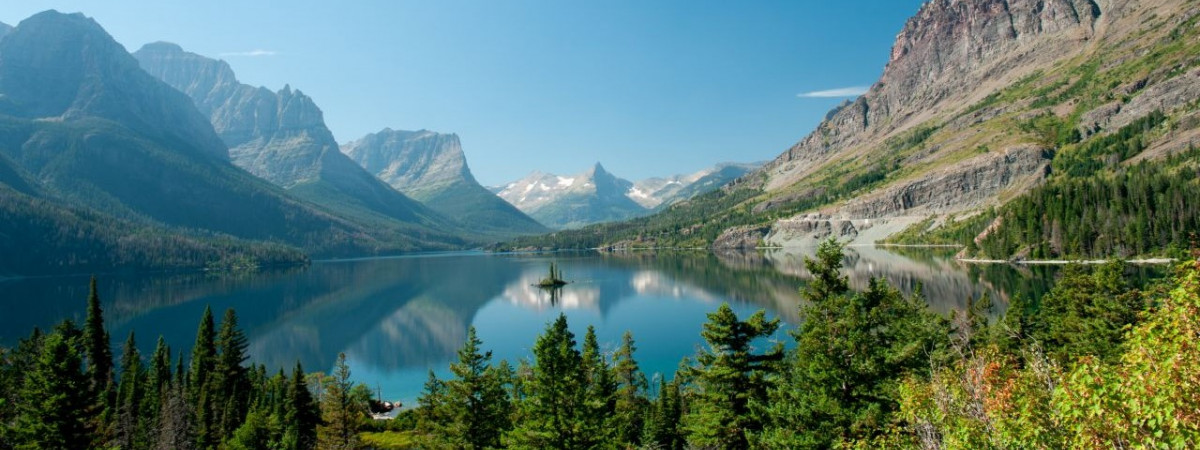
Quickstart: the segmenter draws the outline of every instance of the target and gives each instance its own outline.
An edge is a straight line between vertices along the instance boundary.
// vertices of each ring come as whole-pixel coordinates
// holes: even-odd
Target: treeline
[[[83,329],[67,319],[46,334],[38,329],[12,349],[0,349],[0,449],[282,449],[353,448],[371,394],[363,386],[353,386],[342,355],[332,376],[305,373],[299,363],[289,372],[269,373],[263,365],[246,365],[246,340],[233,309],[226,311],[218,329],[210,309],[206,309],[198,327],[197,337],[185,363],[183,351],[176,353],[160,336],[153,354],[146,357],[140,354],[132,331],[122,347],[119,359],[114,359],[93,279]]]
[[[969,300],[967,308],[945,317],[930,312],[919,290],[908,296],[877,278],[863,292],[852,292],[842,271],[842,247],[831,239],[804,263],[814,279],[803,289],[802,322],[786,337],[777,335],[781,323],[761,311],[741,319],[725,304],[709,315],[700,333],[706,343],[671,377],[648,379],[637,364],[635,339],[627,333],[615,351],[605,352],[590,326],[580,343],[561,314],[534,343],[530,360],[494,362],[472,328],[447,380],[431,374],[416,407],[387,422],[364,420],[370,392],[352,385],[342,356],[332,376],[306,375],[298,365],[290,375],[244,364],[245,339],[230,311],[217,329],[209,312],[204,315],[187,365],[162,342],[145,364],[130,337],[115,370],[94,294],[83,330],[66,321],[48,334],[37,332],[4,355],[0,367],[0,447],[7,448],[385,448],[526,448],[579,449],[604,448],[1123,448],[1131,446],[1189,448],[1200,445],[1200,348],[1194,341],[1200,326],[1200,257],[1179,266],[1168,280],[1142,289],[1131,284],[1122,261],[1093,267],[1069,266],[1050,292],[1037,299],[1014,298],[998,318],[988,297]]]
[[[65,274],[110,270],[119,267],[125,270],[174,270],[213,267],[225,268],[235,262],[251,262],[256,266],[305,264],[308,257],[293,247],[273,243],[253,242],[207,233],[191,232],[138,223],[25,195],[0,184],[0,248],[6,249],[4,258],[0,259],[0,275],[32,275]]]
[[[885,242],[910,244],[953,243],[965,245],[968,255],[997,259],[1020,258],[1097,258],[1151,255],[1182,256],[1192,245],[1200,226],[1200,193],[1200,149],[1192,146],[1173,155],[1153,161],[1145,160],[1132,164],[1125,162],[1147,148],[1151,135],[1170,123],[1165,115],[1156,111],[1110,134],[1067,146],[1057,154],[1052,162],[1054,173],[1044,184],[1002,206],[961,221],[950,221],[930,231],[931,221],[922,222],[890,238]]]
[[[615,352],[603,354],[590,327],[579,345],[562,315],[548,327],[533,346],[533,359],[512,367],[507,361],[494,362],[472,330],[446,381],[431,374],[417,408],[404,414],[409,444],[423,448],[834,448],[1022,448],[1119,447],[1134,443],[1186,447],[1200,445],[1200,349],[1190,343],[1200,325],[1200,262],[1183,265],[1170,283],[1140,291],[1129,283],[1124,264],[1117,261],[1092,269],[1071,265],[1051,292],[1038,299],[1015,299],[997,320],[990,298],[971,299],[967,310],[944,317],[931,313],[919,293],[906,296],[883,280],[872,280],[864,292],[852,292],[840,271],[843,255],[839,245],[829,240],[806,265],[815,278],[804,291],[803,322],[789,337],[795,344],[786,349],[776,338],[779,322],[761,312],[741,319],[723,304],[700,330],[706,344],[694,358],[685,359],[672,379],[649,382],[637,367],[633,337],[627,334]]]

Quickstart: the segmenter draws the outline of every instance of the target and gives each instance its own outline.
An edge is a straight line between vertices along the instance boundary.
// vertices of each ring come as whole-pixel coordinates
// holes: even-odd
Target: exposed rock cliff
[[[908,21],[898,35],[883,75],[864,95],[837,110],[812,133],[762,169],[769,177],[765,187],[774,190],[793,184],[833,157],[845,157],[847,152],[856,153],[882,143],[884,138],[948,111],[959,109],[1030,72],[1085,49],[1102,11],[1093,0],[934,0],[926,3],[916,15]],[[1052,41],[1056,45],[1040,45]]]
[[[426,131],[400,131],[386,128],[381,131],[343,145],[340,150],[368,171],[398,190],[424,203],[436,211],[470,225],[472,230],[509,235],[543,232],[549,230],[480,185],[470,172],[458,135]]]
[[[447,220],[378,180],[340,152],[333,135],[324,124],[322,112],[308,96],[287,86],[277,92],[240,83],[227,63],[184,51],[176,44],[159,42],[146,45],[135,54],[143,69],[191,97],[198,109],[208,115],[213,127],[228,146],[231,158],[236,165],[303,198],[343,214],[349,214],[365,220],[396,220],[406,224],[442,226]]]

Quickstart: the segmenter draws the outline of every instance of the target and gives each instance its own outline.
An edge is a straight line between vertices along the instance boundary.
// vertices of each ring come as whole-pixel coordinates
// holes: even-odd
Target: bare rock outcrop
[[[1084,45],[1039,46],[1045,39],[1063,39],[1084,42],[1093,36],[1102,8],[1093,0],[931,0],[910,20],[898,35],[883,75],[863,96],[838,108],[809,135],[755,173],[743,178],[748,183],[761,183],[768,191],[789,186],[833,156],[862,145],[882,142],[883,138],[939,113],[945,108],[961,108],[964,98],[982,95],[981,86],[1009,82],[1038,66],[1082,50]]]
[[[986,154],[905,183],[901,183],[853,201],[836,209],[836,215],[857,218],[877,218],[902,215],[925,214],[938,214],[965,210],[977,207],[1003,190],[1021,183],[1035,182],[1048,174],[1051,154],[1046,150],[1033,145],[1028,145],[1008,149],[1002,153]]]

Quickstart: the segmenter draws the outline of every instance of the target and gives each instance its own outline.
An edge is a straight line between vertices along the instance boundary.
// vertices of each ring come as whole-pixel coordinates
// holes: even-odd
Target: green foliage
[[[322,413],[322,422],[318,427],[318,447],[322,449],[341,450],[348,450],[355,449],[359,445],[357,429],[360,417],[365,414],[365,405],[356,403],[352,394],[353,384],[350,380],[350,371],[345,361],[345,353],[340,353],[336,362],[333,375],[324,379],[323,394],[320,401]]]
[[[89,390],[90,377],[84,377],[82,357],[76,337],[57,331],[39,339],[36,359],[32,360],[19,392],[19,398],[16,404],[16,421],[11,431],[14,447],[20,449],[84,449],[91,448],[94,436],[88,426],[90,401]]]
[[[690,400],[689,411],[684,417],[689,443],[696,446],[713,446],[723,448],[748,448],[747,435],[760,431],[764,425],[759,412],[752,409],[752,404],[765,401],[768,390],[774,386],[778,362],[783,356],[782,345],[776,345],[770,350],[760,354],[753,353],[754,340],[770,337],[779,327],[779,319],[766,320],[765,311],[760,310],[744,321],[739,320],[728,304],[722,304],[715,313],[710,313],[701,333],[708,345],[696,357],[696,364],[688,369],[688,376],[695,380],[695,389]]]
[[[918,293],[907,297],[881,279],[871,279],[867,291],[850,294],[846,276],[839,273],[843,256],[841,245],[831,238],[820,245],[815,259],[806,259],[805,264],[814,279],[802,294],[808,304],[802,308],[803,325],[794,334],[796,350],[789,356],[785,378],[762,405],[772,423],[758,439],[758,444],[770,447],[827,447],[844,439],[868,438],[878,434],[893,421],[899,402],[898,383],[904,376],[929,367],[931,359],[945,348],[948,331],[945,321],[928,311],[924,300]]]
[[[533,348],[535,361],[531,376],[523,385],[525,396],[518,401],[517,406],[519,410],[513,429],[504,435],[504,444],[516,448],[543,448],[566,449],[590,448],[598,444],[598,437],[586,433],[583,425],[597,418],[589,416],[590,410],[587,406],[589,382],[582,355],[576,347],[574,335],[568,328],[566,317],[561,314],[538,339]]]
[[[1065,268],[1061,278],[1047,295],[1043,296],[1035,311],[1014,311],[1008,315],[1027,314],[1027,318],[1020,319],[1028,337],[1036,340],[1061,365],[1065,366],[1083,356],[1093,356],[1108,363],[1120,355],[1120,345],[1127,329],[1139,322],[1139,314],[1147,308],[1140,292],[1131,288],[1125,274],[1126,264],[1118,259],[1090,271],[1078,265],[1070,265]]]
[[[438,409],[429,413],[441,420],[426,420],[425,426],[432,436],[428,446],[447,446],[451,448],[476,449],[495,448],[500,446],[502,432],[511,428],[510,418],[511,406],[506,390],[504,375],[490,364],[491,352],[481,352],[482,341],[477,338],[474,327],[469,327],[466,343],[458,352],[458,361],[450,366],[454,378],[442,384],[427,385],[427,395],[433,394],[439,397],[436,402],[421,406]]]

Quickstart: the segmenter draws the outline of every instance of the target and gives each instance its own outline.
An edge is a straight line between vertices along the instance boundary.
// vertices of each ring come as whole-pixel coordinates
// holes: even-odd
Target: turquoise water
[[[218,320],[226,308],[235,308],[248,338],[252,361],[265,364],[271,372],[301,361],[307,371],[329,371],[340,351],[346,353],[354,379],[382,392],[383,397],[413,404],[431,368],[444,377],[472,324],[496,360],[528,358],[535,339],[559,313],[565,313],[580,342],[587,326],[594,325],[603,347],[614,350],[626,330],[632,331],[638,348],[636,358],[647,375],[664,374],[669,378],[683,357],[693,355],[702,341],[699,334],[707,314],[726,301],[742,317],[764,308],[769,316],[782,318],[787,329],[798,321],[799,289],[805,282],[803,252],[779,251],[760,252],[681,252],[514,254],[455,253],[403,257],[314,262],[310,267],[221,276],[198,274],[101,276],[100,292],[115,349],[135,330],[141,351],[151,353],[158,335],[164,336],[175,352],[190,350],[203,309],[211,305]],[[894,253],[874,248],[850,248],[846,260],[852,286],[862,288],[871,276],[883,277],[909,292],[919,284],[933,309],[943,312],[965,305],[969,297],[990,294],[1001,311],[1013,295],[1037,296],[1047,288],[1054,268],[1015,268],[1007,265],[966,266],[939,252]],[[88,277],[57,277],[0,281],[0,345],[10,346],[36,326],[47,328],[65,318],[83,321]],[[551,262],[557,262],[569,284],[555,297],[531,285],[543,276]],[[791,338],[782,330],[775,338],[787,342]]]

